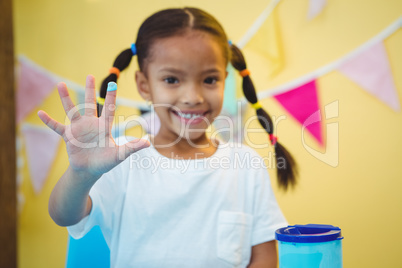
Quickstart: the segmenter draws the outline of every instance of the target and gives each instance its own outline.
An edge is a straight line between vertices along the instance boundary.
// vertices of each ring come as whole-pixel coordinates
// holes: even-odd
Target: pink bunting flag
[[[314,114],[319,110],[318,98],[317,91],[316,80],[307,83],[294,89],[278,95],[274,96],[274,97],[293,117],[303,125],[305,124],[306,120]],[[323,144],[322,135],[322,129],[320,121],[317,122],[306,124],[306,128],[316,139],[321,145]]]
[[[48,128],[35,126],[26,124],[22,128],[23,135],[24,135],[30,175],[33,187],[36,194],[40,193],[50,170],[50,168],[56,155],[59,143],[60,136]]]
[[[311,0],[309,1],[308,18],[311,19],[312,19],[318,15],[319,15],[326,5],[327,4],[327,0]]]
[[[396,111],[400,111],[400,105],[389,62],[386,50],[382,42],[379,42],[360,53],[343,64],[338,70],[365,90],[379,99]]]
[[[16,119],[18,124],[36,107],[41,104],[44,99],[52,92],[55,87],[57,83],[55,76],[38,66],[30,62],[26,59],[21,59],[20,62],[18,79],[17,84],[17,89],[16,98],[17,104]]]

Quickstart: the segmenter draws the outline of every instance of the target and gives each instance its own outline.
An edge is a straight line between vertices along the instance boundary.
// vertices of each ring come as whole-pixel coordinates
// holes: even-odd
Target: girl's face
[[[156,40],[151,48],[150,55],[145,62],[145,72],[136,72],[136,80],[139,92],[144,99],[153,101],[154,109],[161,121],[160,133],[163,133],[165,137],[171,137],[175,139],[179,137],[195,140],[201,137],[205,137],[205,131],[208,127],[219,114],[222,108],[225,78],[227,74],[226,69],[226,63],[221,47],[210,34],[193,30],[185,34]]]

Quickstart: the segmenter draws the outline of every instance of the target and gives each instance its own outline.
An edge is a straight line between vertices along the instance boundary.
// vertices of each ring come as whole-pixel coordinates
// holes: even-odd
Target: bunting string
[[[34,192],[39,195],[45,183],[52,164],[55,158],[60,140],[60,136],[50,129],[46,127],[43,127],[24,123],[21,128],[21,130],[25,140],[25,146],[27,154],[29,170],[30,170],[30,176]]]
[[[252,25],[246,32],[240,40],[236,43],[239,48],[243,48],[250,40],[256,33],[261,27],[274,10],[281,0],[274,0],[270,2],[270,3],[263,11],[260,15],[254,22]]]

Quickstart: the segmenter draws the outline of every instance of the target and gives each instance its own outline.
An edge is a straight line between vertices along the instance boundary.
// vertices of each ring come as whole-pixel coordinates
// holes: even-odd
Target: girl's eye
[[[177,84],[179,82],[177,78],[173,77],[168,77],[164,79],[165,82],[169,84]]]
[[[209,77],[205,79],[204,82],[204,83],[209,84],[214,84],[219,80],[215,77]]]

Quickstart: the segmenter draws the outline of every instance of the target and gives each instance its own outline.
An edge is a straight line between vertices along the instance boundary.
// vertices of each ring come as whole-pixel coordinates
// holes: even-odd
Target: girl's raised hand
[[[116,90],[108,91],[105,100],[105,102],[101,116],[97,118],[97,113],[95,87],[95,81],[93,76],[89,75],[86,80],[85,99],[85,114],[80,116],[79,109],[73,103],[69,95],[66,85],[63,83],[58,83],[58,90],[60,98],[67,116],[71,123],[69,125],[65,125],[53,119],[45,111],[39,111],[38,115],[43,122],[50,128],[63,137],[66,144],[67,151],[71,168],[78,172],[82,172],[95,177],[99,177],[110,170],[133,153],[150,145],[148,141],[140,139],[134,140],[122,146],[117,146],[114,141],[111,134],[111,130],[115,112]]]

